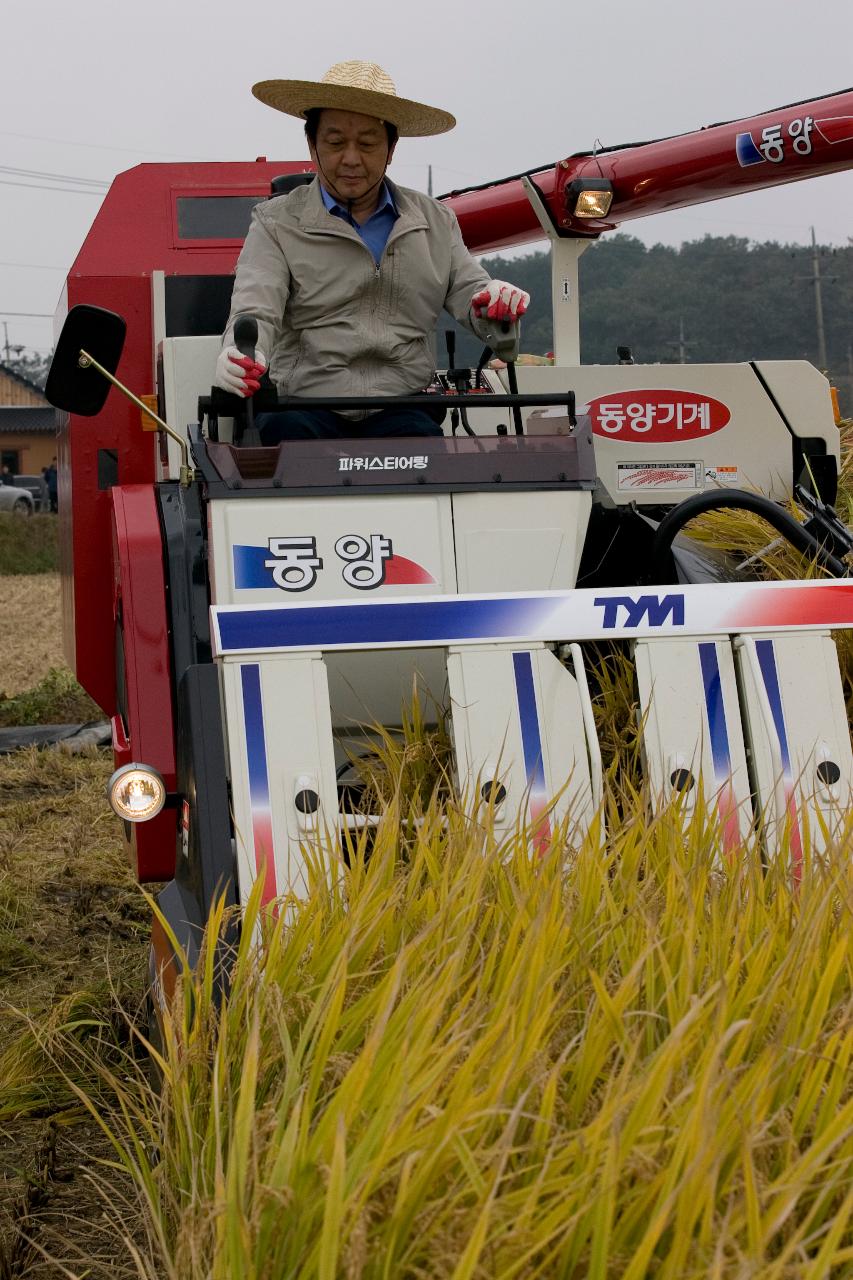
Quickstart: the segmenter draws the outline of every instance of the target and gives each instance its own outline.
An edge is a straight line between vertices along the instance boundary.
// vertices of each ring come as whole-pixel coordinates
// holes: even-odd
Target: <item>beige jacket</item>
[[[256,206],[237,269],[224,345],[231,344],[235,319],[245,313],[258,318],[258,345],[269,359],[271,377],[282,395],[394,395],[417,391],[430,382],[435,368],[430,338],[443,308],[477,333],[477,325],[468,312],[472,297],[490,278],[465,248],[455,215],[449,208],[421,193],[387,182],[399,212],[378,267],[371,252],[352,226],[325,210],[317,181]]]

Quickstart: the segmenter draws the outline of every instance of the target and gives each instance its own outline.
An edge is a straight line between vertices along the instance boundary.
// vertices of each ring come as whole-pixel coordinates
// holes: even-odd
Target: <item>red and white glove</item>
[[[222,349],[217,359],[214,385],[227,392],[247,398],[253,395],[259,388],[260,379],[267,366],[266,357],[260,349],[256,349],[254,360],[242,354],[234,345]]]
[[[511,284],[498,280],[492,280],[487,287],[474,295],[470,306],[477,319],[485,317],[491,320],[514,322],[522,317],[530,304],[530,294]]]

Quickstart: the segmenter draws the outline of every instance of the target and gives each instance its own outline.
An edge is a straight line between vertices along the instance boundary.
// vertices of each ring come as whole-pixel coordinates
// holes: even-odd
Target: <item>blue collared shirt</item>
[[[376,209],[364,223],[360,224],[352,218],[346,207],[329,194],[321,182],[320,187],[322,199],[327,210],[333,215],[341,218],[353,227],[370,250],[378,266],[395,221],[399,215],[387,183],[383,183]]]

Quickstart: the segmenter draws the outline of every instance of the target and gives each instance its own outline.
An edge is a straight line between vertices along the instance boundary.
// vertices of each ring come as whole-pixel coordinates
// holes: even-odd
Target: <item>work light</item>
[[[158,771],[151,766],[138,763],[131,763],[120,768],[113,773],[107,785],[108,800],[115,813],[126,822],[143,822],[154,818],[163,808],[166,798],[166,788],[162,777]]]
[[[599,178],[578,178],[566,186],[566,207],[572,216],[583,219],[604,219],[609,213],[613,198],[613,186],[608,180]]]

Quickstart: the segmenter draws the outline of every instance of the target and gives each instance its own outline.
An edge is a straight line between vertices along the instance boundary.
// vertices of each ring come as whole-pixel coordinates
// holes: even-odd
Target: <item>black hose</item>
[[[674,538],[691,519],[711,509],[736,508],[759,514],[799,551],[816,559],[837,578],[849,576],[849,567],[829,551],[796,520],[776,503],[764,496],[736,489],[722,491],[711,490],[691,496],[672,509],[662,520],[655,533],[652,546],[652,581],[662,581],[671,571],[671,551]]]

